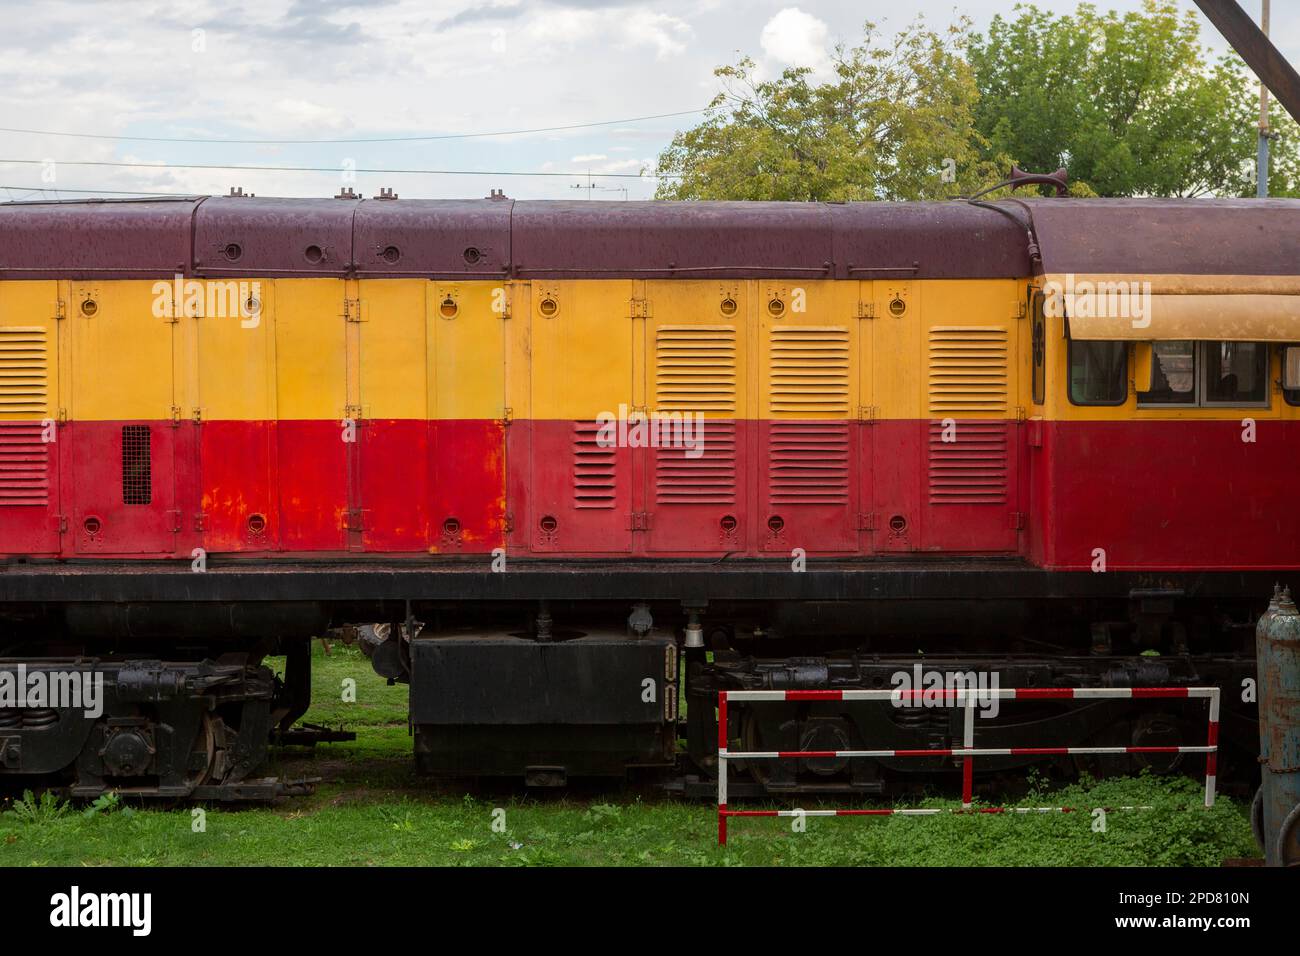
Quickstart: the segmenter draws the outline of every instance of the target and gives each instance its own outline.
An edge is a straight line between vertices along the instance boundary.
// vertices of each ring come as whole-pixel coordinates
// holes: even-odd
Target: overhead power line
[[[322,139],[231,139],[188,137],[158,137],[84,133],[0,127],[0,132],[18,134],[104,140],[118,140],[139,142],[258,145],[301,145],[418,142],[511,136],[568,131],[700,114],[707,110],[706,108],[602,121],[548,127],[486,132],[389,137]]]
[[[643,179],[666,178],[655,175],[645,176],[639,173],[603,173],[593,172],[460,170],[369,168],[345,168],[338,166],[319,167],[313,166],[269,166],[226,164],[147,163],[137,162],[69,160],[4,159],[0,159],[0,165],[54,165],[126,168],[162,171],[169,169],[213,170],[256,172],[311,172],[338,173],[346,171],[352,173],[404,175],[436,175],[534,177],[582,177]]]

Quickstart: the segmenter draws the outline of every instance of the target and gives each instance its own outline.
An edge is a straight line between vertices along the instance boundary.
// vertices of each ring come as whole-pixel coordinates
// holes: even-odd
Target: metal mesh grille
[[[151,503],[151,452],[150,431],[148,426],[129,425],[122,428],[122,479],[123,501],[125,505],[147,505]]]

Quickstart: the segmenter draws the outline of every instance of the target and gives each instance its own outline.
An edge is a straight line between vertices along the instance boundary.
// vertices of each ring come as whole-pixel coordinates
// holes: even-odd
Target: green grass
[[[1243,807],[1222,797],[1210,811],[1199,809],[1200,787],[1194,780],[1142,777],[1083,783],[1052,792],[1038,786],[1021,805],[1115,806],[1152,804],[1157,810],[1109,813],[1105,832],[1094,832],[1091,814],[975,815],[807,820],[806,832],[792,832],[790,819],[732,819],[728,847],[717,847],[714,808],[616,788],[590,796],[539,798],[505,788],[498,794],[451,793],[415,775],[406,725],[406,687],[387,687],[355,649],[335,646],[329,656],[314,648],[313,706],[306,719],[357,730],[358,741],[278,752],[265,773],[321,778],[315,795],[268,807],[205,806],[206,832],[192,832],[192,808],[152,809],[103,798],[92,806],[71,806],[48,798],[19,801],[0,816],[0,865],[941,865],[1216,866],[1228,857],[1258,856]],[[357,702],[342,701],[342,680],[356,679]],[[922,805],[954,807],[954,800],[935,798]]]

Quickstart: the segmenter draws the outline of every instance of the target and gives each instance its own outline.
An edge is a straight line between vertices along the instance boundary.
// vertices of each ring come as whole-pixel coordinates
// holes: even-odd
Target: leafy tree
[[[1051,169],[1067,164],[1073,180],[1086,184],[1100,196],[1254,195],[1257,83],[1234,54],[1210,63],[1200,43],[1198,21],[1191,11],[1182,16],[1173,0],[1147,0],[1141,12],[1099,14],[1092,3],[1081,3],[1074,14],[1052,15],[1032,5],[1018,4],[1011,19],[995,15],[986,35],[972,37],[966,51],[980,90],[975,123],[984,141],[983,156],[1012,155],[1024,168]],[[1295,125],[1288,120],[1280,126],[1277,172],[1271,177],[1280,193],[1295,189]]]
[[[810,68],[785,69],[777,78],[759,79],[754,62],[747,57],[714,71],[724,84],[701,125],[677,135],[658,160],[659,199],[836,200],[941,198],[994,177],[995,155],[974,129],[977,94],[973,72],[961,55],[970,21],[963,20],[942,34],[927,30],[919,19],[886,43],[869,22],[861,45],[835,48],[832,76],[819,84]]]
[[[1141,11],[1119,14],[1082,2],[1073,14],[1050,14],[1031,4],[1017,4],[1011,17],[995,16],[985,34],[971,34],[968,18],[937,34],[918,20],[887,41],[869,22],[859,46],[835,48],[831,77],[821,83],[810,68],[787,69],[776,78],[761,78],[749,57],[714,71],[724,85],[701,125],[678,134],[658,158],[659,198],[824,200],[941,198],[970,192],[1003,178],[1012,161],[1031,171],[1051,171],[1065,164],[1075,195],[1254,196],[1258,82],[1235,54],[1212,60],[1202,46],[1195,14],[1180,15],[1174,0],[1147,0]],[[1274,108],[1270,195],[1300,196],[1300,126]]]

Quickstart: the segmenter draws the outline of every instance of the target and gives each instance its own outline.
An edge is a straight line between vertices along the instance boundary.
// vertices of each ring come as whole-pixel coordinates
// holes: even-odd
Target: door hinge
[[[504,515],[503,526],[503,531],[506,533],[512,533],[514,529],[513,513],[508,512]]]
[[[1017,406],[1015,410],[1016,420],[1017,423],[1024,423],[1027,419],[1027,414],[1026,409],[1022,406]]]
[[[178,534],[182,529],[182,512],[179,510],[170,510],[166,512],[171,518],[171,531]]]
[[[629,516],[629,528],[634,531],[644,531],[649,529],[650,523],[650,513],[641,512],[639,513],[631,513]]]
[[[180,424],[182,416],[182,409],[178,406],[171,406],[171,417],[173,426],[177,426]]]
[[[365,509],[349,509],[346,513],[343,526],[345,530],[352,531],[365,531],[364,520]]]
[[[68,420],[68,414],[66,408],[59,408],[57,414],[57,419],[59,424],[67,424]]]
[[[861,424],[876,424],[878,408],[874,406],[859,406],[858,411],[858,419]]]
[[[857,516],[857,530],[861,530],[872,531],[876,530],[876,513],[859,513]]]
[[[875,306],[874,302],[867,302],[859,301],[857,307],[857,318],[862,319],[873,319],[876,317],[875,312]]]
[[[344,298],[344,317],[346,321],[353,322],[364,322],[360,299]]]
[[[1013,530],[1024,530],[1026,523],[1026,515],[1022,512],[1010,512],[1010,528]]]
[[[1016,303],[1012,316],[1015,320],[1022,320],[1026,318],[1028,313],[1027,303],[1024,300]]]
[[[57,525],[58,533],[62,535],[67,533],[68,529],[68,520],[66,515],[59,514],[55,516]]]
[[[650,317],[651,311],[650,300],[642,298],[631,298],[631,318],[646,318]]]
[[[344,410],[344,418],[352,423],[356,423],[361,420],[363,413],[363,407],[360,405],[345,405]]]
[[[194,532],[203,532],[207,530],[206,523],[208,517],[207,513],[199,512],[194,515]]]
[[[55,321],[60,321],[66,319],[66,304],[61,298],[56,300],[56,306],[54,318]]]
[[[202,411],[200,407],[194,407],[192,414],[192,422],[197,425],[202,423]]]
[[[508,406],[503,408],[503,414],[501,420],[501,424],[504,426],[508,426],[512,424],[514,420],[513,417],[513,408]]]

